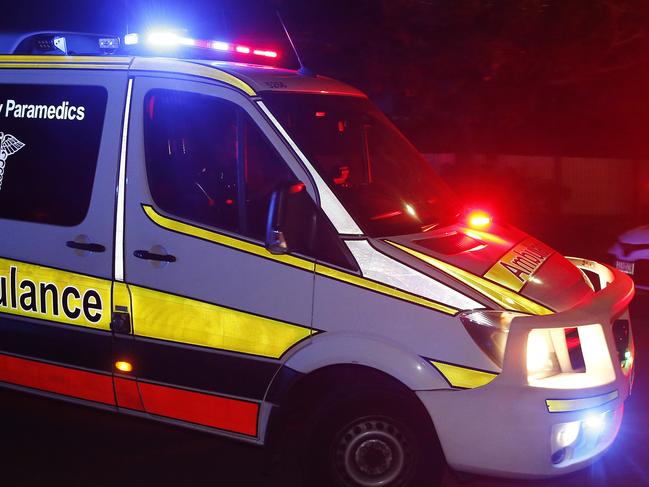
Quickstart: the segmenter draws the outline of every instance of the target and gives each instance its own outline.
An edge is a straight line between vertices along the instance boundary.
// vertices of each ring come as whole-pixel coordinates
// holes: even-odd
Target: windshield
[[[379,110],[367,99],[358,97],[310,94],[280,93],[268,93],[263,96],[264,101],[362,229],[368,236],[377,237],[423,232],[457,217],[457,204],[453,194],[421,155]]]

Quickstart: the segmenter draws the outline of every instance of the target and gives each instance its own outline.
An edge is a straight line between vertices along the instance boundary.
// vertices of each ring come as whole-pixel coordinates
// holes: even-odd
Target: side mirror
[[[288,253],[291,250],[290,245],[290,237],[287,241],[287,232],[290,233],[291,226],[301,222],[289,222],[291,214],[295,213],[303,201],[302,194],[306,193],[304,184],[300,182],[280,185],[272,194],[269,207],[267,220],[265,246],[267,250],[273,254],[279,255]]]
[[[275,190],[272,195],[269,210],[266,230],[265,247],[270,253],[278,255],[288,253],[288,247],[284,233],[279,223],[282,212],[280,208],[281,203],[284,198],[280,190]]]

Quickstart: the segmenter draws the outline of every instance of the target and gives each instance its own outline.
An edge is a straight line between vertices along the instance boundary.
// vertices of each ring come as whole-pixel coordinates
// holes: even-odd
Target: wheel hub
[[[377,439],[368,439],[359,445],[354,454],[354,459],[360,471],[368,475],[373,476],[384,474],[392,465],[394,457],[391,448],[385,441]]]
[[[342,430],[336,442],[334,451],[336,468],[349,485],[367,487],[374,487],[395,485],[404,475],[410,460],[409,445],[407,440],[400,427],[388,419],[368,418],[353,422]]]

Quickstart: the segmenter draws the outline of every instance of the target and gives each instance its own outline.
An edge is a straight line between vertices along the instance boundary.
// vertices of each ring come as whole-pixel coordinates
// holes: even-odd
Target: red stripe
[[[9,356],[0,354],[0,381],[24,386],[73,397],[106,404],[114,405],[115,401],[112,380],[111,376],[88,372]]]
[[[139,383],[140,392],[147,412],[154,414],[173,418],[256,437],[257,431],[257,417],[259,406],[254,403],[193,392],[146,383]]]
[[[135,410],[143,411],[144,409],[140,396],[137,383],[135,380],[116,377],[114,378],[115,384],[115,393],[118,406]]]
[[[116,405],[115,395],[117,395],[119,406],[136,410],[145,410],[143,402],[148,413],[177,419],[256,437],[259,404],[146,383],[138,383],[134,380],[115,377],[115,390],[111,376],[28,360],[0,354],[0,381],[110,405]]]

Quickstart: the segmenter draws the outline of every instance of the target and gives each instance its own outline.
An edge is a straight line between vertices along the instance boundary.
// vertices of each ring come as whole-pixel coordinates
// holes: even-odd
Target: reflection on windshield
[[[378,110],[366,98],[342,96],[284,93],[267,93],[263,97],[266,103],[366,234],[375,237],[423,232],[454,218],[458,214],[454,196],[419,153]]]

